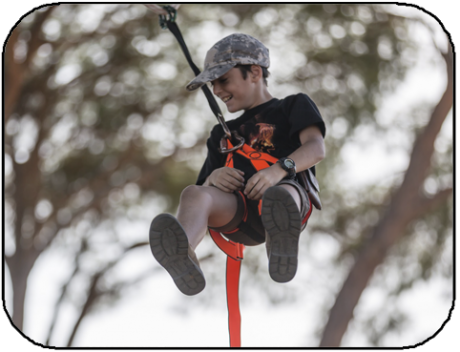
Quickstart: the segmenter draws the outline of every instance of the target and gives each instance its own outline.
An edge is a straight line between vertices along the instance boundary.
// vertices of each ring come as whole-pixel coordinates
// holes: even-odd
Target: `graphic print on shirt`
[[[273,137],[276,129],[275,125],[269,124],[263,122],[259,122],[261,116],[257,115],[255,118],[255,121],[252,119],[246,123],[240,126],[240,132],[250,146],[257,151],[267,153],[276,149],[273,143]]]

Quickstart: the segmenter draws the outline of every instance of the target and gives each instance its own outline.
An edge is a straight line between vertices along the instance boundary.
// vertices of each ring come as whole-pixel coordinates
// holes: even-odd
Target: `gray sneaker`
[[[149,240],[152,253],[155,258],[170,274],[179,290],[186,295],[193,295],[197,294],[203,290],[205,286],[205,279],[200,267],[196,254],[190,246],[184,230],[176,218],[169,214],[161,214],[154,218],[151,224]]]
[[[266,233],[266,245],[269,262],[269,272],[270,276],[274,281],[282,283],[287,282],[293,279],[296,273],[298,262],[298,252],[299,240],[301,229],[301,216],[295,201],[287,190],[282,187],[274,186],[267,189],[263,196],[261,217]]]

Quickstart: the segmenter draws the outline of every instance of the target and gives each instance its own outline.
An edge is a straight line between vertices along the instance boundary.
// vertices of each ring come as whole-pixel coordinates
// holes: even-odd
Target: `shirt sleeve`
[[[316,105],[310,97],[303,93],[300,93],[292,97],[292,99],[287,107],[288,109],[287,113],[289,117],[290,128],[289,135],[290,138],[298,138],[298,133],[302,130],[308,127],[315,125],[319,128],[324,138],[325,137],[326,131],[325,125],[320,113]]]
[[[224,166],[225,160],[225,155],[221,154],[218,150],[220,143],[220,138],[224,135],[223,129],[220,125],[216,125],[211,132],[210,136],[207,141],[206,146],[207,144],[208,153],[205,161],[200,172],[197,180],[195,185],[203,185],[209,175],[216,169]]]

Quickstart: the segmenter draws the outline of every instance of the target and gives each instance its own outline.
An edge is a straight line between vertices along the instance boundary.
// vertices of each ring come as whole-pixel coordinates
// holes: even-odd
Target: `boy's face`
[[[260,104],[258,97],[257,81],[255,81],[253,76],[249,72],[246,79],[243,78],[242,73],[239,68],[232,68],[231,70],[211,83],[213,87],[213,93],[225,103],[229,112],[233,113],[242,110],[247,110]]]

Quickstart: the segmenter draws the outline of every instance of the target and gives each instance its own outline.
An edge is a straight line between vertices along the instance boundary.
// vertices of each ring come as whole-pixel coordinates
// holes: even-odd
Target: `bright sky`
[[[192,309],[189,316],[181,315],[174,303],[181,296],[167,275],[156,274],[132,291],[112,310],[106,310],[102,313],[88,318],[83,325],[76,340],[78,346],[120,347],[124,345],[133,346],[132,341],[136,341],[138,347],[158,347],[171,345],[228,347],[227,318],[224,285],[219,288],[220,294],[212,299],[216,301],[210,310],[197,303],[198,309]],[[259,346],[297,346],[310,344],[305,338],[305,331],[318,328],[315,321],[306,321],[305,317],[308,312],[315,312],[320,304],[320,289],[312,287],[311,291],[305,293],[306,300],[295,305],[279,305],[269,310],[262,304],[242,305],[243,327],[242,338],[244,347]],[[56,268],[55,262],[60,260],[59,254],[50,252],[40,260],[29,284],[35,295],[27,298],[33,313],[26,327],[31,338],[41,339],[49,323],[49,309],[57,294],[53,287],[65,273],[66,267]],[[436,79],[437,72],[427,69],[426,64],[422,63],[415,67],[409,78],[406,86],[397,93],[399,104],[393,105],[396,100],[392,98],[393,110],[388,112],[390,118],[397,118],[412,97],[436,100],[441,94],[444,83]],[[427,299],[439,296],[439,286],[433,283],[419,286],[419,294],[405,298],[403,309],[421,312],[419,322],[429,337],[431,331],[438,329],[445,318],[444,305],[427,303]],[[436,5],[427,0],[416,2],[437,16],[452,35],[455,44],[458,36],[458,24],[449,1],[437,1]],[[26,11],[42,4],[36,1],[26,0],[20,4],[12,3],[0,13],[0,31],[4,39],[15,23]],[[459,313],[454,312],[454,318],[435,339],[418,348],[422,351],[448,350],[454,337],[458,343]],[[25,351],[41,349],[26,341],[13,328],[4,314],[0,319],[3,343]],[[379,150],[377,144],[366,150],[349,150],[368,162],[370,155],[377,156],[393,164],[396,170],[403,170],[406,160],[397,155],[388,155]],[[144,253],[130,261],[134,272],[138,272],[140,268],[155,267],[147,248]],[[381,162],[372,166],[360,181],[371,182],[378,180],[382,173]],[[299,269],[299,276],[313,275],[312,263],[305,261]],[[363,298],[363,306],[356,310],[366,309],[366,301],[375,302],[378,298],[378,292],[366,292]],[[351,345],[359,344],[359,338],[350,336],[343,340]],[[316,243],[313,247],[327,252],[328,243]],[[63,337],[68,335],[65,324],[57,329],[57,337],[61,330]],[[448,121],[443,131],[446,136],[453,135]],[[412,8],[400,9],[409,15],[415,12],[425,14]],[[187,298],[190,306],[199,301],[198,297]],[[351,179],[364,174],[361,169],[359,174],[347,174]],[[48,276],[49,266],[53,267],[53,277]],[[256,255],[260,248],[249,249]],[[209,243],[201,245],[203,253]],[[5,288],[8,297],[10,288],[7,284]],[[68,318],[72,320],[71,312],[67,310]],[[407,342],[411,344],[421,342],[417,340]],[[295,288],[295,281],[289,284]],[[294,323],[301,320],[303,325]],[[211,280],[207,285],[215,285]],[[239,292],[245,292],[242,286]],[[435,328],[431,328],[430,321]]]

